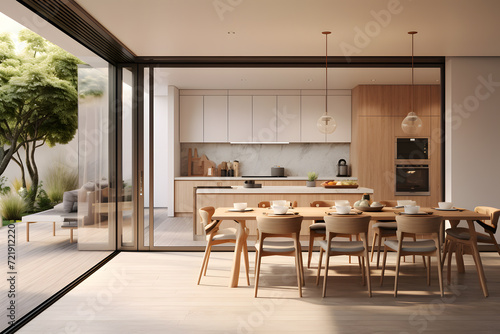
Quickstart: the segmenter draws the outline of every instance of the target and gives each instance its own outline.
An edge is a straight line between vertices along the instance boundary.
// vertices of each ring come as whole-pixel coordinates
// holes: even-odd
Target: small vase
[[[316,181],[306,181],[306,186],[309,187],[315,187],[316,185]]]

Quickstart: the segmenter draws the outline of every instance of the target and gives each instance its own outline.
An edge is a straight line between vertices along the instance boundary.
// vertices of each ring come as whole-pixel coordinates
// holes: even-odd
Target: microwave
[[[396,138],[396,159],[413,160],[424,160],[428,159],[428,138]]]

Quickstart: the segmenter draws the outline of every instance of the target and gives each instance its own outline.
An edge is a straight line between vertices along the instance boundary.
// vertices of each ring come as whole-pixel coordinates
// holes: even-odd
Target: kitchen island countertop
[[[234,186],[231,188],[203,188],[197,189],[197,194],[365,194],[363,193],[373,194],[373,189],[363,187],[353,188],[327,188],[319,186],[317,187],[295,186],[264,186],[261,188],[247,188],[240,186]]]

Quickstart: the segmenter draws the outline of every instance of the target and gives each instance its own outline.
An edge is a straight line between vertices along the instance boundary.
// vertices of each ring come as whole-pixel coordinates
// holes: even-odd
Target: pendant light
[[[412,38],[412,75],[411,98],[411,107],[410,111],[403,121],[402,120],[401,126],[402,130],[407,134],[411,135],[415,135],[419,133],[422,129],[422,121],[417,115],[414,111],[414,59],[413,61],[414,53],[414,35],[418,32],[414,31],[411,31],[407,33],[410,34]]]
[[[320,117],[317,122],[317,127],[320,132],[326,134],[330,134],[334,132],[336,128],[336,122],[334,118],[328,114],[328,56],[327,54],[328,48],[327,36],[332,33],[329,31],[325,31],[321,33],[325,35],[326,48],[325,65],[326,63],[325,72],[325,114]]]

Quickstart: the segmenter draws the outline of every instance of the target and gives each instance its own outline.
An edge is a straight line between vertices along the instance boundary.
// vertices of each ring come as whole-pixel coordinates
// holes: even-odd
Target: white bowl
[[[408,214],[415,214],[419,212],[420,208],[420,206],[410,205],[405,205],[404,208],[404,212]]]
[[[350,202],[347,200],[335,200],[335,206],[350,206]]]
[[[438,204],[440,209],[451,209],[453,206],[452,202],[439,202]]]
[[[288,206],[288,202],[285,200],[274,200],[276,201],[272,201],[272,205],[275,206]]]
[[[239,210],[243,210],[247,208],[247,203],[234,203],[233,206],[234,204],[234,209]]]
[[[273,205],[272,208],[274,213],[277,214],[284,214],[288,211],[288,207],[286,206],[281,206]]]
[[[350,206],[343,205],[337,206],[339,205],[335,206],[337,213],[342,214],[348,214],[350,212],[351,208]]]

